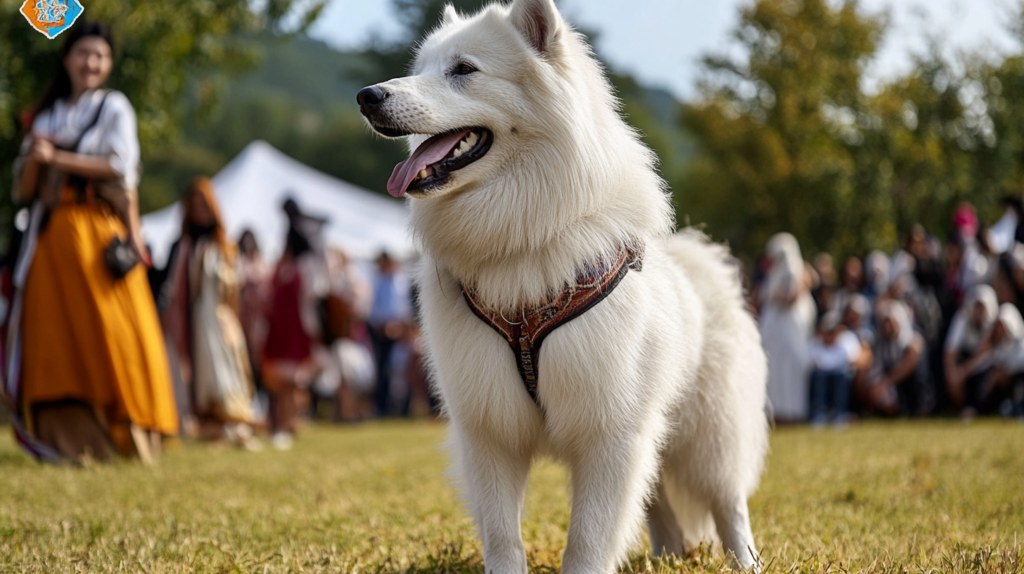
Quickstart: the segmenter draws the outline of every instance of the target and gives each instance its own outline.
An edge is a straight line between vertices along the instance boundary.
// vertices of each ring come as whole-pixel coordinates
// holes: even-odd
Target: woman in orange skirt
[[[15,432],[20,443],[40,459],[80,461],[85,456],[106,461],[117,453],[150,461],[159,453],[159,436],[177,434],[178,422],[167,357],[156,310],[143,265],[130,265],[147,257],[141,240],[135,190],[139,173],[139,151],[134,110],[123,93],[103,89],[112,67],[112,39],[107,26],[86,22],[69,31],[53,83],[37,108],[15,169],[21,200],[33,199],[32,214],[13,277],[17,291],[8,328],[5,372],[8,394],[16,406]],[[119,258],[109,258],[116,237],[123,242]]]

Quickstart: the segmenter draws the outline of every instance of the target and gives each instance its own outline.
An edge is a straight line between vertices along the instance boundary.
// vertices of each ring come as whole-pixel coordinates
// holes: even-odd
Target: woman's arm
[[[963,381],[963,377],[960,369],[956,363],[956,352],[952,351],[945,351],[943,358],[943,364],[946,381],[948,386],[959,386]]]
[[[15,200],[26,201],[31,200],[36,195],[42,174],[42,166],[49,165],[52,161],[54,145],[47,139],[34,133],[26,138],[27,146],[23,145],[23,164],[18,175],[17,194]]]
[[[853,363],[854,369],[859,371],[871,369],[874,360],[873,351],[870,345],[862,342],[860,345],[860,351],[856,359]]]
[[[38,165],[49,165],[67,173],[73,174],[92,179],[105,179],[118,177],[122,175],[114,170],[108,157],[86,155],[57,149],[52,142],[44,138],[35,138],[28,155],[26,169],[30,163],[36,162],[38,174]],[[24,191],[26,186],[21,186]]]
[[[892,370],[886,377],[890,384],[894,384],[904,379],[917,369],[921,356],[923,348],[923,342],[918,336],[914,340],[908,348],[903,358]]]
[[[122,175],[114,170],[109,159],[105,157],[80,154],[56,149],[53,156],[52,166],[65,172],[91,179],[103,179],[118,178]]]

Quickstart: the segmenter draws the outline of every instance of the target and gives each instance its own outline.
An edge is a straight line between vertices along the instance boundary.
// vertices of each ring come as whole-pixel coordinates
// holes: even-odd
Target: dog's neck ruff
[[[488,309],[480,304],[475,289],[462,284],[462,292],[465,300],[474,314],[504,337],[510,346],[515,357],[518,370],[526,390],[533,401],[540,406],[537,390],[537,374],[539,353],[543,340],[555,329],[581,315],[600,302],[612,292],[630,269],[640,272],[642,265],[642,250],[621,249],[613,260],[600,259],[577,275],[575,282],[565,285],[562,290],[507,316],[500,312]]]

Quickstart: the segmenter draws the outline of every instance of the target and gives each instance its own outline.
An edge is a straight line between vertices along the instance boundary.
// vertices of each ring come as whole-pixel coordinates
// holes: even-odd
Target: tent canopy
[[[294,198],[304,213],[328,219],[325,238],[327,245],[340,247],[356,258],[371,258],[383,251],[402,259],[412,256],[415,250],[408,231],[408,213],[404,203],[371,192],[325,174],[292,159],[265,142],[258,140],[252,142],[217,174],[212,178],[227,232],[235,241],[245,228],[252,230],[265,257],[276,259],[283,250],[287,221],[281,206],[288,197]],[[155,263],[165,261],[172,243],[179,237],[181,230],[181,208],[180,202],[142,217],[143,235],[152,248]]]

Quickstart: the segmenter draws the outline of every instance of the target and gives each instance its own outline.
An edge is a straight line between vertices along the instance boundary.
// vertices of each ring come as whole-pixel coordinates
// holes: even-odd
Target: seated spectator
[[[846,329],[857,337],[860,347],[860,351],[856,360],[852,362],[853,375],[852,388],[857,389],[863,389],[867,387],[869,373],[873,362],[873,354],[872,347],[876,338],[872,326],[871,308],[865,296],[856,293],[851,296],[842,316],[842,322]],[[855,404],[851,406],[855,412],[859,406]],[[852,398],[857,399],[856,393]]]
[[[944,352],[944,364],[946,388],[952,406],[960,411],[962,416],[968,416],[976,412],[982,384],[989,366],[988,357],[982,348],[983,343],[988,339],[998,314],[998,305],[995,292],[989,285],[981,284],[971,288],[966,297],[964,305],[955,313],[946,338]]]
[[[1024,414],[1024,320],[1015,305],[1007,302],[1000,306],[999,315],[991,333],[992,363],[993,367],[982,389],[980,402],[983,412],[999,412],[1004,416],[1021,418]]]
[[[908,306],[916,329],[920,331],[929,345],[937,345],[940,330],[942,326],[942,310],[933,290],[919,286],[914,274],[915,259],[908,253],[900,250],[893,258],[892,268],[890,274],[890,284],[884,298],[901,301]]]
[[[875,338],[875,334],[872,325],[873,321],[870,304],[865,296],[858,294],[853,294],[849,299],[847,305],[843,310],[842,321],[843,325],[850,331],[856,335],[869,352]]]
[[[843,326],[838,311],[829,311],[820,320],[815,338],[808,344],[808,356],[811,366],[811,423],[817,425],[822,425],[829,421],[829,407],[832,407],[832,422],[838,424],[847,422],[849,415],[848,409],[853,373],[853,365],[859,357],[861,347],[858,337]]]
[[[877,312],[876,319],[879,329],[874,347],[874,358],[867,391],[867,402],[871,409],[890,416],[924,414],[931,405],[929,389],[927,385],[927,371],[924,356],[925,343],[923,337],[913,329],[909,308],[903,302],[888,300],[880,303]]]

